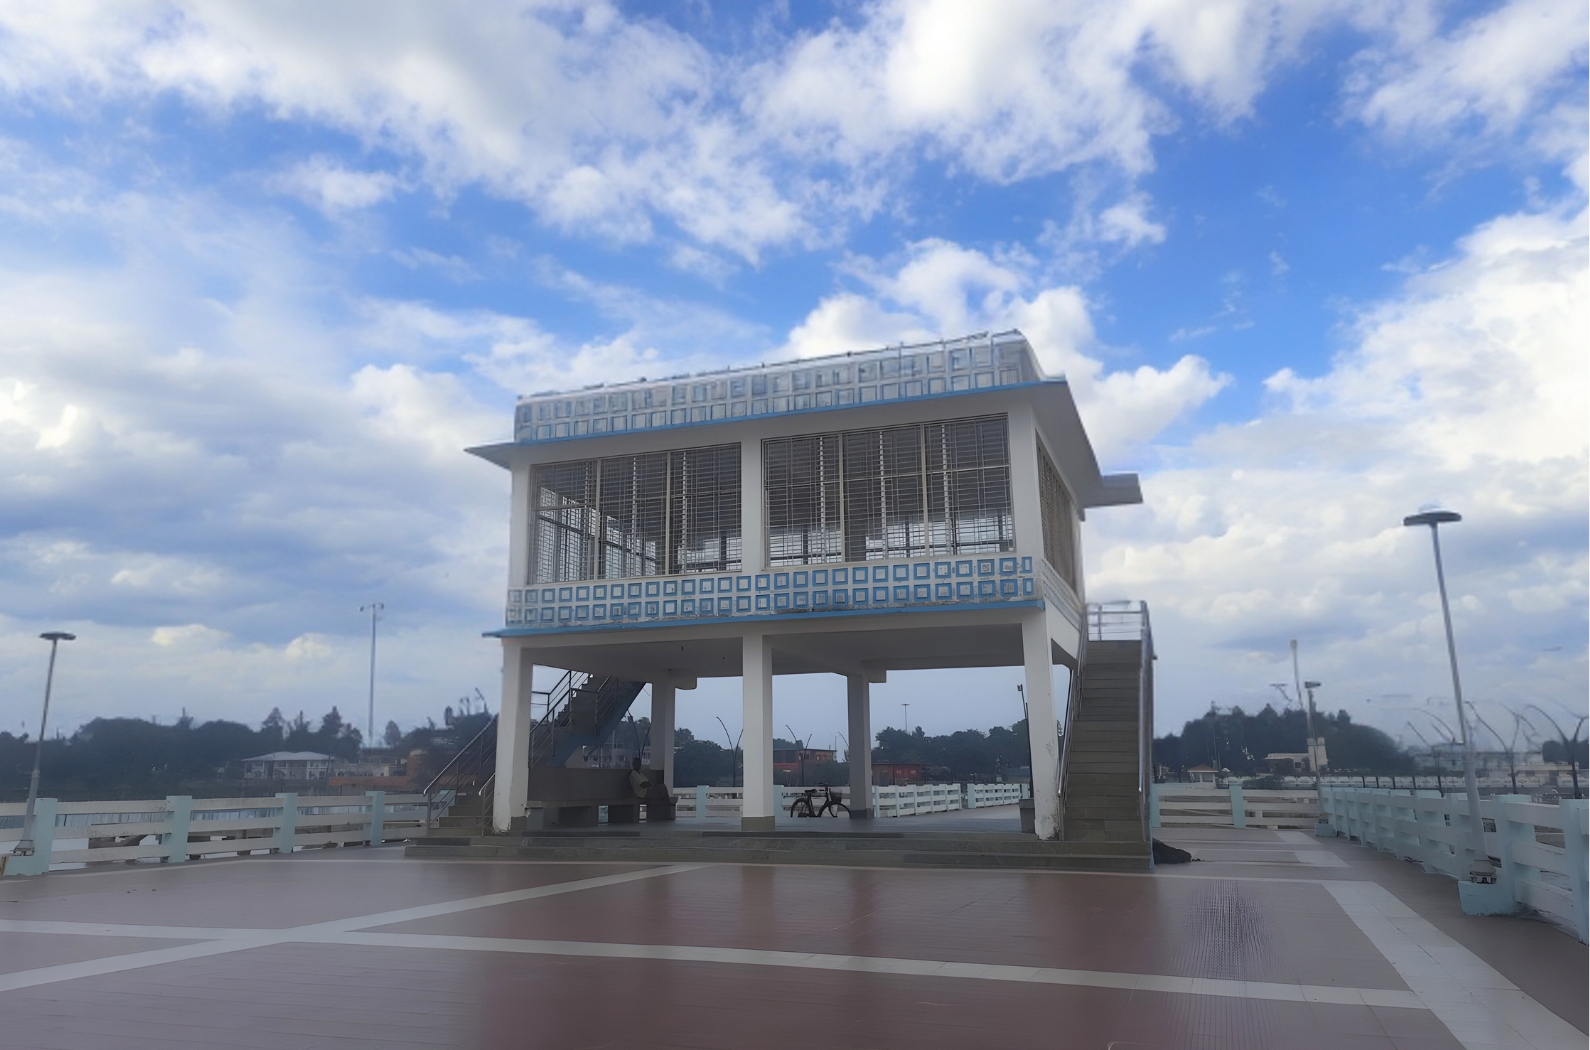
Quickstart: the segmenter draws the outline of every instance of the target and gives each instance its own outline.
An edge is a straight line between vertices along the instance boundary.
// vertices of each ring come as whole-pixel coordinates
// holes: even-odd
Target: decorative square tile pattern
[[[691,576],[617,583],[507,589],[504,620],[505,626],[539,630],[639,627],[683,618],[785,615],[804,612],[878,611],[1032,600],[1045,595],[1045,585],[1019,567],[1034,564],[1031,557],[1010,556],[956,560],[911,559],[876,564],[779,571],[741,576]],[[1049,600],[1066,600],[1051,586]]]

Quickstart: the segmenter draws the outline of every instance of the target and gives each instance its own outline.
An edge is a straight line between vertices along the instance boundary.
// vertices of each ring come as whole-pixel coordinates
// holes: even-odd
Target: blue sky
[[[259,719],[270,710],[363,709],[365,601],[387,602],[379,716],[411,724],[477,687],[495,697],[498,662],[478,633],[498,620],[505,544],[505,478],[458,450],[507,435],[514,393],[1018,326],[1074,388],[1106,469],[1142,472],[1147,505],[1090,517],[1084,550],[1092,597],[1148,599],[1161,645],[1160,730],[1217,704],[1262,705],[1296,636],[1327,703],[1401,734],[1447,696],[1427,552],[1399,517],[1435,501],[1466,513],[1449,541],[1458,627],[1471,694],[1492,707],[1529,702],[1583,709],[1586,695],[1586,11],[1569,0],[1159,3],[554,4],[193,6],[155,0],[71,8],[21,2],[0,10],[0,728],[29,725],[43,670],[39,630],[63,626],[81,634],[63,666],[58,726],[112,713]],[[877,692],[880,724],[905,700],[930,732],[1014,721],[1014,672],[900,676]],[[781,682],[778,721],[824,737],[842,728],[842,689],[817,678]],[[682,724],[738,723],[734,682],[681,697]]]

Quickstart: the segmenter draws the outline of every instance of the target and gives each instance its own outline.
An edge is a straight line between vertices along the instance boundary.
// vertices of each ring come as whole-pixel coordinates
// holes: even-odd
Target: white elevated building
[[[830,671],[848,679],[852,799],[865,799],[870,782],[868,689],[892,670],[1023,665],[1030,725],[1056,724],[1052,664],[1076,666],[1087,633],[1079,548],[1085,510],[1142,502],[1135,474],[1102,475],[1065,380],[1044,376],[1025,337],[1014,332],[522,398],[513,441],[469,450],[511,471],[512,495],[505,624],[494,632],[504,650],[504,695],[498,725],[492,819],[500,830],[523,823],[533,765],[563,765],[566,751],[533,741],[532,665],[570,669],[597,708],[592,735],[647,682],[652,686],[653,749],[671,786],[675,693],[706,677],[743,677],[745,830],[771,830],[775,811],[772,696],[775,675]],[[1054,733],[1038,733],[1031,745],[1037,835],[1052,839],[1058,832],[1060,750]],[[535,727],[572,740],[576,717],[549,728],[550,715]]]

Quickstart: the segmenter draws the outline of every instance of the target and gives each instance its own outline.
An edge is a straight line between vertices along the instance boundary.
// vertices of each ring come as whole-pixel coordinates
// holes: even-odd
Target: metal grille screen
[[[958,421],[767,440],[764,449],[770,563],[776,565],[869,560],[927,555],[1010,551],[1014,545],[1006,422],[1002,416]]]
[[[533,479],[533,579],[534,583],[738,570],[741,561],[740,446],[727,445],[708,448],[644,454],[537,467]]]
[[[1045,557],[1065,581],[1076,586],[1073,523],[1075,515],[1072,502],[1057,470],[1045,451],[1039,447],[1040,506]]]

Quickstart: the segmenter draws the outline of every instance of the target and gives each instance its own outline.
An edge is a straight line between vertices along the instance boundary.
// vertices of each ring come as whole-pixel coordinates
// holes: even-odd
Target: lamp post
[[[376,626],[379,615],[384,608],[384,603],[374,602],[360,607],[360,612],[369,612],[371,617],[368,706],[368,717],[367,722],[368,734],[366,748],[375,747],[374,720],[375,673],[376,663]]]
[[[1317,798],[1320,787],[1321,768],[1325,763],[1323,737],[1315,738],[1313,724],[1314,706],[1314,690],[1321,687],[1322,682],[1310,680],[1302,683],[1307,693],[1306,720],[1309,740],[1307,749],[1310,755],[1310,764],[1314,767],[1316,794]]]
[[[1428,526],[1431,534],[1437,579],[1449,656],[1459,733],[1464,755],[1465,784],[1469,807],[1471,847],[1470,882],[1490,885],[1496,881],[1496,871],[1490,863],[1484,842],[1484,831],[1481,817],[1473,748],[1464,711],[1460,679],[1439,539],[1439,525],[1460,522],[1462,517],[1454,512],[1436,510],[1405,517],[1403,523],[1405,527]]]
[[[34,833],[36,804],[39,786],[41,761],[58,646],[61,641],[75,640],[75,635],[66,632],[52,631],[39,636],[51,643],[43,705],[28,796],[26,806],[22,836],[13,851],[16,856],[32,856],[35,851]]]

